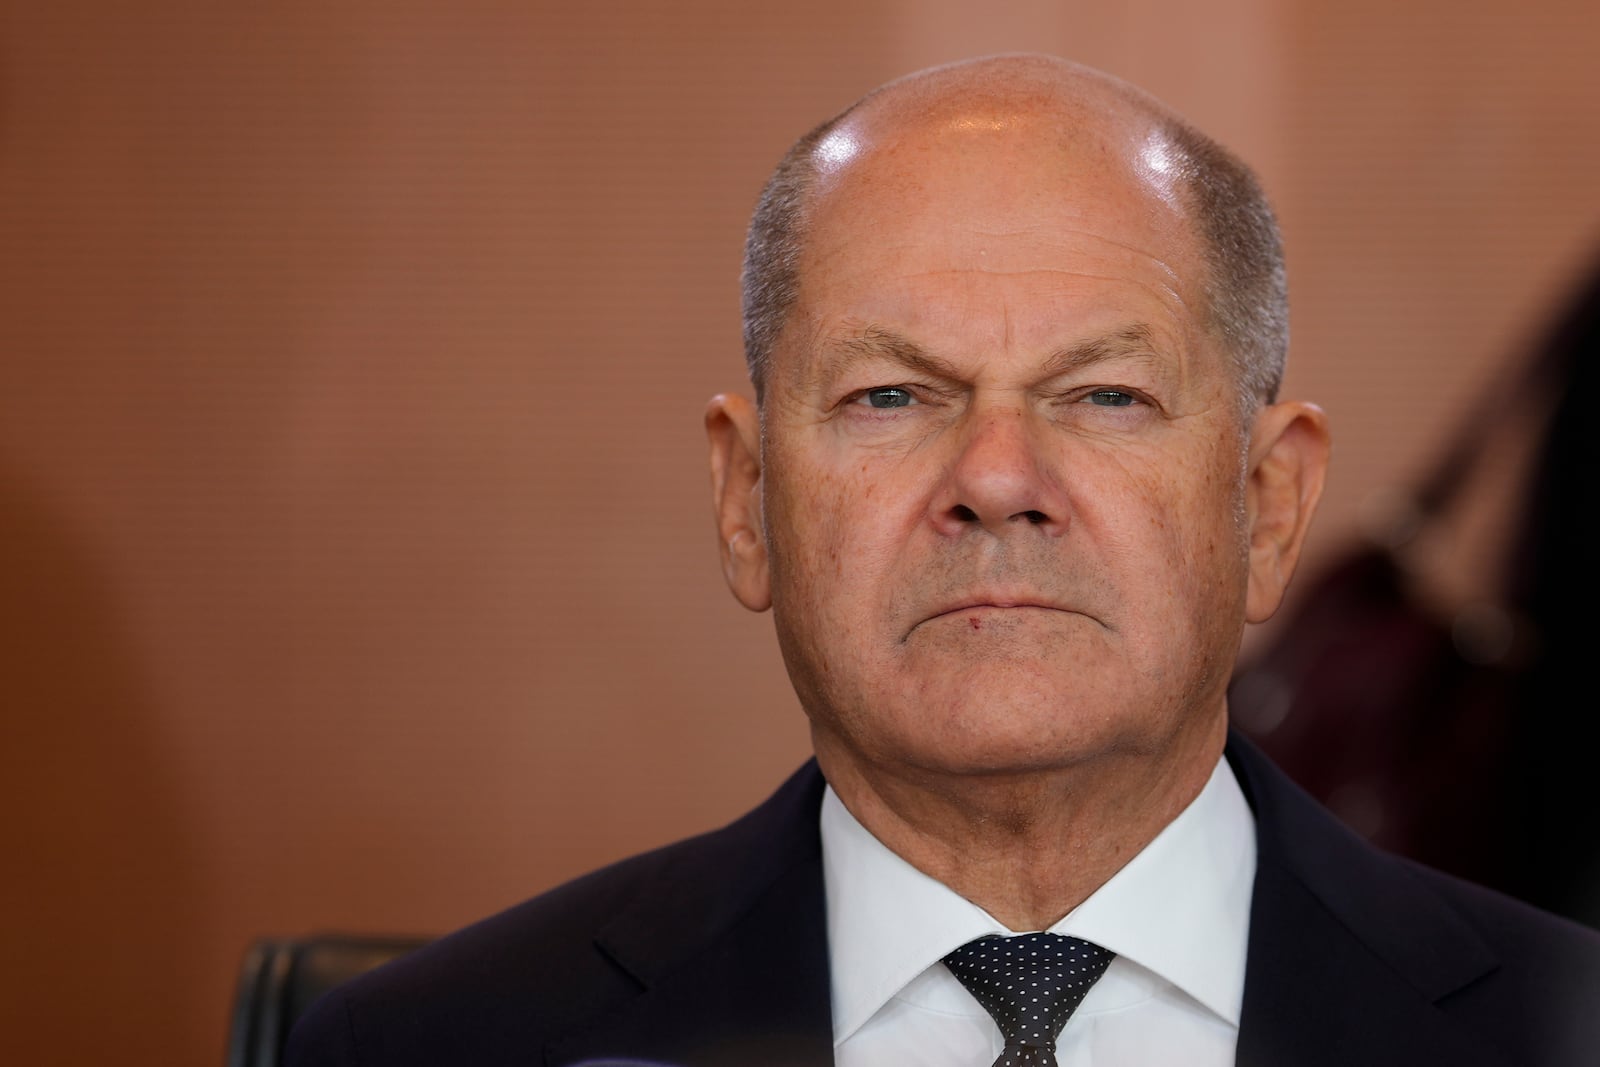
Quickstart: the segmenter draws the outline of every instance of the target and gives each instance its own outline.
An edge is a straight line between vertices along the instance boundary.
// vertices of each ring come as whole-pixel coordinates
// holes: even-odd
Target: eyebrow
[[[1132,356],[1149,358],[1155,355],[1153,332],[1147,323],[1134,323],[1108,334],[1076,342],[1056,351],[1045,363],[1045,369],[1051,376],[1113,359]]]
[[[858,362],[874,359],[883,359],[932,376],[947,379],[960,377],[952,364],[926,351],[921,345],[885,327],[867,325],[847,335],[836,338],[827,347],[832,351],[825,365],[826,372],[835,374]],[[1147,323],[1134,323],[1110,333],[1074,342],[1053,352],[1044,364],[1045,375],[1053,376],[1113,359],[1132,356],[1149,358],[1155,355],[1153,332]]]
[[[919,344],[889,329],[875,325],[867,325],[849,334],[835,339],[828,347],[833,350],[826,364],[827,372],[836,373],[857,363],[875,359],[887,360],[931,376],[949,379],[956,376],[955,369],[951,364],[930,354]]]

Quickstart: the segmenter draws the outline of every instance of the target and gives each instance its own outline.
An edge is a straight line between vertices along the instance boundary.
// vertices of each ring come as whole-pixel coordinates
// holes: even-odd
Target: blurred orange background
[[[1223,0],[1126,0],[1119,4],[862,0],[767,5],[718,0],[567,5],[501,2],[221,4],[58,0],[0,5],[0,1062],[20,1064],[220,1064],[236,965],[251,938],[324,929],[441,933],[613,858],[722,823],[762,798],[809,750],[766,618],[745,615],[723,589],[713,542],[699,414],[713,391],[743,387],[736,288],[743,228],[765,174],[796,135],[881,81],[929,64],[996,50],[1054,51],[1120,75],[1160,95],[1256,165],[1284,220],[1296,311],[1288,392],[1322,401],[1336,427],[1336,466],[1308,567],[1351,539],[1372,493],[1416,475],[1477,389],[1540,327],[1600,238],[1600,9],[1578,2]],[[1469,584],[1479,567],[1466,546],[1440,546],[1442,566]]]

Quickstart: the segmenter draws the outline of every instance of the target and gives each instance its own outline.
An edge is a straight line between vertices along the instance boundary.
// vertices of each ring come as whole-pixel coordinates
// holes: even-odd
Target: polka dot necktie
[[[1009,937],[990,936],[970,942],[945,957],[943,962],[996,1021],[1005,1039],[1005,1047],[993,1067],[1058,1067],[1054,1049],[1059,1034],[1092,985],[1104,974],[1115,953],[1078,938],[1046,933],[1033,933]]]

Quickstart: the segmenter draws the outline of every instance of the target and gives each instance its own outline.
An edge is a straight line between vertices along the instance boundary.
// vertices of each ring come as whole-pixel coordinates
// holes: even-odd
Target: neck
[[[1159,749],[1107,753],[1046,770],[953,773],[871,764],[820,732],[814,736],[817,758],[828,781],[852,815],[882,843],[912,865],[974,903],[1013,931],[1043,930],[1054,924],[1084,901],[1138,853],[1201,792],[1214,769],[1226,738],[1226,720],[1222,719]]]

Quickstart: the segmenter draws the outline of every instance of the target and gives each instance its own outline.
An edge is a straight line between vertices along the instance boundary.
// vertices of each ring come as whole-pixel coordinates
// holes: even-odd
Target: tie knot
[[[1057,1037],[1094,982],[1103,975],[1115,954],[1090,942],[1067,936],[1045,933],[1032,933],[1009,937],[989,936],[966,944],[944,958],[945,965],[994,1018],[1009,1047],[1020,1046],[1053,1050]]]

